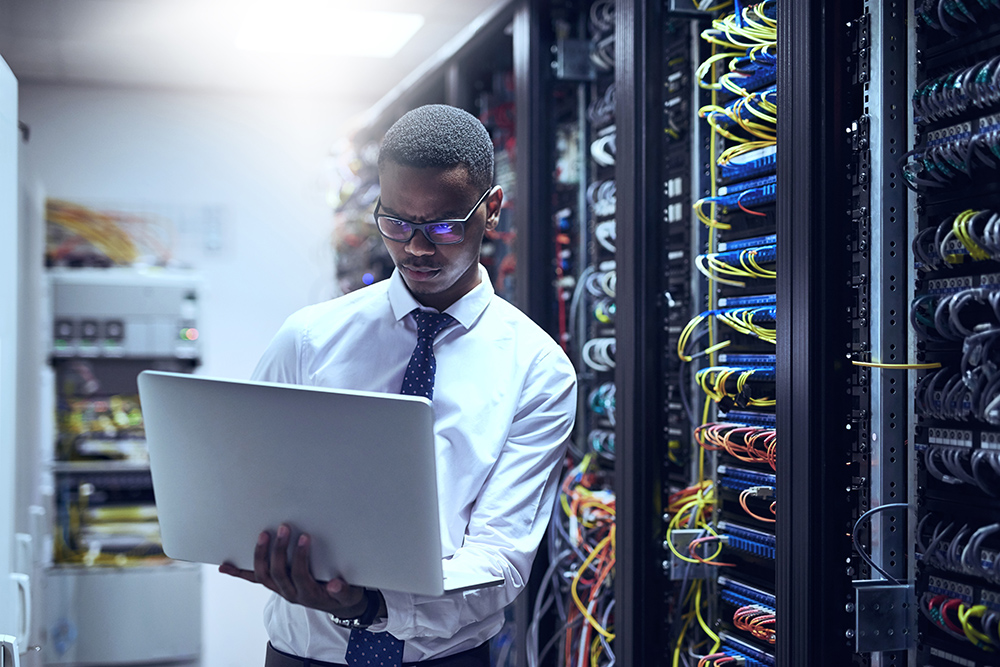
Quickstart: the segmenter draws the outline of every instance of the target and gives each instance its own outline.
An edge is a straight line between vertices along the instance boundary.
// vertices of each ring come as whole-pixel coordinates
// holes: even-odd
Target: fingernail
[[[268,540],[268,535],[266,531],[261,533],[260,534],[258,538],[258,545],[262,545],[266,543]]]
[[[303,546],[307,544],[308,542],[308,536],[305,534],[301,534],[298,540],[298,545]]]
[[[279,528],[277,532],[278,537],[282,539],[287,538],[289,533],[288,527],[283,524]]]

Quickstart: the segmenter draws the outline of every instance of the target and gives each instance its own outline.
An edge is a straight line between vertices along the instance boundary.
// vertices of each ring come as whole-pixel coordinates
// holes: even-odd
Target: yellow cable
[[[887,369],[927,369],[942,368],[941,362],[906,364],[890,364],[874,362],[865,362],[852,360],[852,364],[857,366]]]
[[[609,632],[604,628],[600,624],[587,610],[586,606],[582,603],[577,590],[577,586],[583,573],[589,566],[591,562],[600,551],[611,542],[613,551],[613,542],[615,534],[616,525],[612,523],[609,533],[605,538],[596,545],[575,575],[572,581],[571,590],[572,597],[581,613],[591,626],[609,640],[613,640],[615,635]]]

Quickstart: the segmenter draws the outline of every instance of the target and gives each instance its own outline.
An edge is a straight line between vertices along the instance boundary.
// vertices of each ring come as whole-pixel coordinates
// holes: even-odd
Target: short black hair
[[[470,182],[483,192],[493,184],[494,152],[492,141],[487,130],[475,116],[461,109],[446,105],[434,104],[419,107],[408,112],[395,122],[386,133],[379,152],[378,162],[379,170],[388,160],[403,166],[421,168],[451,168],[463,165],[467,168]]]

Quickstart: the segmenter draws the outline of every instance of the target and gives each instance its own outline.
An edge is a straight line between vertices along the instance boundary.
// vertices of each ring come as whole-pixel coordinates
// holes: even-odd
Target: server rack
[[[919,606],[917,664],[978,667],[997,663],[1000,584],[996,574],[998,494],[995,395],[990,379],[995,358],[991,345],[1000,323],[989,304],[996,296],[997,261],[991,235],[999,196],[996,175],[998,100],[995,85],[1000,57],[1000,8],[994,3],[943,3],[913,2],[911,71],[910,142],[899,169],[915,203],[909,213],[913,299],[910,304],[911,352],[919,363],[909,396],[914,424],[911,440],[917,448],[916,525],[912,530],[917,560],[915,594]]]
[[[770,290],[759,281],[738,289],[696,271],[718,249],[692,207],[741,179],[711,174],[711,156],[729,145],[706,122],[711,96],[699,88],[699,66],[714,54],[700,35],[722,16],[761,3],[690,3],[679,0],[617,0],[614,4],[615,165],[603,175],[586,162],[587,145],[601,128],[585,118],[586,106],[610,83],[588,67],[587,15],[596,2],[535,0],[517,5],[512,26],[518,119],[519,239],[518,303],[580,359],[581,339],[601,333],[585,318],[570,332],[560,318],[593,255],[596,217],[583,197],[556,176],[564,126],[574,125],[586,183],[615,178],[614,324],[615,400],[614,457],[605,457],[587,483],[615,501],[613,596],[587,641],[598,642],[598,624],[614,636],[593,661],[635,665],[673,664],[683,622],[684,561],[675,555],[695,534],[670,540],[671,497],[699,475],[698,416],[683,406],[699,390],[691,375],[708,366],[709,353],[681,362],[675,352],[685,324],[723,298],[775,296],[773,377],[761,373],[748,397],[723,382],[723,399],[774,397],[773,409],[757,406],[757,437],[766,430],[771,458],[736,466],[727,451],[706,456],[704,479],[721,487],[739,473],[774,488],[775,525],[730,534],[715,560],[738,565],[730,571],[698,570],[693,576],[704,579],[706,638],[721,630],[743,643],[721,644],[746,664],[895,666],[988,665],[993,630],[981,625],[1000,613],[996,600],[993,459],[998,448],[992,422],[965,409],[994,360],[987,346],[961,366],[965,340],[986,341],[999,326],[980,299],[994,292],[993,212],[996,102],[990,89],[1000,42],[996,3],[991,0],[861,0],[764,3],[775,9],[776,150],[767,157],[770,195],[749,208],[764,215],[755,229],[746,219],[714,237],[729,244],[755,238],[754,253],[775,271]],[[740,635],[732,610],[741,594],[774,611],[772,630]],[[548,589],[536,577],[551,611],[533,619],[540,649],[566,628]],[[742,512],[732,494],[711,501],[713,528]],[[581,403],[577,451],[597,451],[586,437],[595,417]],[[766,346],[741,337],[729,351],[767,357]],[[932,319],[939,305],[949,318],[954,304],[959,335]],[[735,421],[730,404],[720,399],[710,419]],[[580,364],[583,393],[603,379]],[[543,664],[564,664],[550,652]]]

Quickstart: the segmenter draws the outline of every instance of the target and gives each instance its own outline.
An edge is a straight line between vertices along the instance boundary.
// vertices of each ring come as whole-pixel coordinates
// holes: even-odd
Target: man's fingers
[[[240,569],[229,563],[224,563],[219,566],[219,572],[231,576],[243,579],[252,583],[257,583],[256,577],[253,571]]]
[[[310,563],[311,541],[309,535],[303,533],[299,538],[292,557],[291,574],[293,585],[305,604],[312,603],[322,603],[326,597],[324,588],[312,575],[310,571]]]
[[[289,576],[288,565],[288,550],[290,534],[290,528],[285,524],[280,524],[270,559],[270,577],[277,587],[277,591],[285,598],[290,601],[296,601],[297,595],[296,586]]]
[[[255,580],[274,592],[280,592],[277,586],[270,576],[270,535],[266,531],[261,533],[254,551],[254,574]]]

